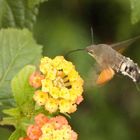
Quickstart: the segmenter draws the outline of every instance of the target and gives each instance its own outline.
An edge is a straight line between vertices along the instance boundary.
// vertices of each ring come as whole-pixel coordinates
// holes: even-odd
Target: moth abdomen
[[[140,82],[140,69],[137,64],[133,62],[130,58],[125,57],[122,63],[121,63],[119,71],[124,75],[126,75],[134,81],[132,82],[138,82],[136,83]]]

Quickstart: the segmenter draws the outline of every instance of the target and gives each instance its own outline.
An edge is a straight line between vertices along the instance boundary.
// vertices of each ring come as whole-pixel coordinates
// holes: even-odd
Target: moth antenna
[[[66,58],[71,54],[74,52],[81,51],[85,51],[85,48],[81,49],[78,49],[72,50],[65,54],[64,57]]]
[[[92,25],[90,31],[91,29],[91,43],[92,45],[94,41],[93,38],[93,28]]]

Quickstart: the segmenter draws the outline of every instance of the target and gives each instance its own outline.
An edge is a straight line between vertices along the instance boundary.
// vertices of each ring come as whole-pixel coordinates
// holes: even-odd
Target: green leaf
[[[23,131],[20,129],[16,129],[12,134],[8,140],[18,140],[21,136],[25,135],[24,131]]]
[[[133,24],[137,23],[140,19],[140,0],[130,0],[131,6],[131,20],[132,24]]]
[[[34,22],[36,21],[36,17],[38,13],[39,4],[43,1],[41,0],[35,0],[35,2],[32,1],[34,0],[0,0],[0,7],[1,5],[0,12],[0,28],[5,27],[17,27],[22,28],[26,27],[30,29],[34,28],[33,27]]]
[[[7,114],[7,115],[15,117],[19,117],[20,115],[20,113],[19,108],[9,108],[11,109],[7,109],[3,110],[3,113]]]
[[[12,125],[16,127],[17,123],[17,120],[13,117],[5,117],[0,121],[0,125]]]
[[[39,4],[44,2],[48,0],[28,0],[28,4],[30,8],[31,6],[31,8],[37,5],[39,5]]]
[[[15,29],[4,29],[0,31],[0,73],[0,100],[4,100],[5,102],[10,100],[11,97],[12,99],[12,94],[11,90],[10,85],[11,80],[18,71],[23,67],[28,64],[36,64],[38,63],[41,56],[42,48],[40,45],[36,44],[36,43],[32,36],[31,32],[25,29],[21,30]]]
[[[0,138],[3,140],[8,140],[8,139],[11,134],[11,130],[8,129],[3,127],[0,127]]]
[[[24,110],[25,112],[25,109],[30,110],[28,105],[28,108],[22,105],[25,105],[23,104],[30,105],[31,105],[33,101],[33,98],[34,90],[29,84],[29,76],[35,71],[35,67],[33,66],[27,65],[29,66],[25,66],[13,79],[11,85],[12,85],[12,89],[14,97],[15,100],[17,104],[20,108],[24,108]]]

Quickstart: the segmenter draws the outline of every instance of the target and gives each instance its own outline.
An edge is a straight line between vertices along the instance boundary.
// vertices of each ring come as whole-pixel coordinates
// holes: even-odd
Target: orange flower
[[[59,115],[59,116],[54,117],[50,118],[50,119],[43,114],[38,114],[35,118],[35,124],[30,125],[27,129],[27,135],[28,137],[18,139],[21,140],[77,140],[77,133],[73,131],[71,127],[68,123],[68,122],[65,117]]]
[[[42,135],[39,140],[77,140],[77,133],[73,131],[65,118],[66,117],[61,116],[57,116],[52,118],[41,128],[42,132]]]
[[[76,132],[72,131],[71,133],[72,137],[72,140],[77,140],[78,136]]]
[[[78,105],[83,101],[83,97],[81,96],[79,96],[76,101],[76,105],[77,103]]]
[[[27,136],[32,140],[38,140],[39,138],[42,134],[40,127],[36,125],[29,125],[28,129],[27,130]]]
[[[37,126],[41,127],[50,120],[43,114],[42,113],[38,114],[35,118],[35,122]]]
[[[29,79],[29,84],[35,88],[37,88],[41,87],[42,84],[41,81],[42,80],[44,79],[44,75],[43,75],[39,72],[35,71],[37,72],[33,72]]]
[[[55,116],[57,117],[50,118],[49,123],[54,123],[55,125],[55,127],[54,125],[55,129],[59,129],[64,125],[68,125],[68,121],[66,120],[67,119],[62,116]]]

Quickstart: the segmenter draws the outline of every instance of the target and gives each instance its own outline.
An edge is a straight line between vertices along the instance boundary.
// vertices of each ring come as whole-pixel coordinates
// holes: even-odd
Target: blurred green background
[[[140,34],[140,24],[138,23],[134,25],[131,24],[131,15],[130,4],[128,0],[73,0],[69,1],[65,0],[50,0],[41,6],[40,11],[37,22],[34,29],[35,36],[38,42],[44,45],[44,55],[48,56],[53,57],[57,55],[65,55],[68,51],[79,48],[84,48],[92,43],[91,26],[93,29],[93,37],[94,43],[112,43],[131,38]],[[132,140],[136,140],[140,139],[140,95],[136,88],[135,84],[129,79],[123,76],[118,75],[111,81],[107,84],[101,87],[96,87],[92,78],[92,74],[95,68],[95,61],[89,56],[84,52],[75,52],[68,57],[76,66],[77,69],[85,80],[85,84],[84,101],[78,108],[77,112],[73,114],[70,120],[74,130],[79,133],[79,140]],[[139,48],[140,42],[137,42],[126,50],[124,55],[128,56],[140,64],[140,46]]]
[[[37,18],[37,21],[34,27],[34,36],[38,43],[44,46],[43,50],[43,54],[52,58],[58,55],[64,55],[71,50],[79,48],[84,48],[92,43],[91,28],[92,26],[93,30],[93,37],[94,43],[113,43],[128,39],[136,36],[140,34],[140,23],[134,24],[134,26],[131,22],[131,15],[130,2],[126,0],[60,0],[49,0],[41,5],[39,10],[39,14]],[[116,75],[115,78],[105,85],[100,87],[95,86],[94,75],[95,67],[96,63],[87,53],[82,51],[80,52],[76,52],[68,56],[68,60],[72,61],[75,65],[77,69],[85,81],[84,102],[79,105],[77,112],[71,115],[70,121],[73,128],[79,135],[79,140],[140,140],[140,92],[136,89],[136,85],[129,79],[121,75]],[[124,53],[124,55],[129,57],[136,62],[140,64],[140,41],[138,41],[132,45]],[[1,140],[7,140],[9,135],[6,133],[5,137]],[[6,127],[5,129],[0,129],[0,131],[4,133],[6,131]]]

